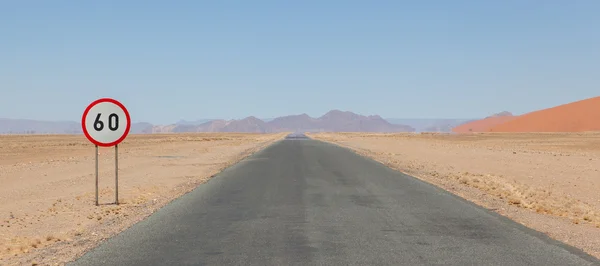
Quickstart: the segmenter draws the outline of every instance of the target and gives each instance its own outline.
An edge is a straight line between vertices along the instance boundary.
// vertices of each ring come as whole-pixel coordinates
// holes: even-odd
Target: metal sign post
[[[98,194],[98,183],[99,185],[98,176],[98,156],[99,150],[98,145],[95,145],[95,202],[97,207],[99,205]]]
[[[95,200],[96,206],[99,206],[99,199],[98,194],[99,188],[98,184],[99,184],[98,176],[99,164],[98,156],[99,150],[97,145],[95,145],[95,196]],[[117,205],[119,204],[118,197],[118,145],[115,145],[115,204]]]
[[[114,99],[106,98],[102,98],[91,103],[85,110],[82,117],[82,126],[83,132],[87,139],[95,145],[95,200],[96,206],[99,206],[99,146],[106,147],[115,147],[115,204],[119,205],[118,184],[118,144],[124,140],[130,131],[131,120],[128,112],[124,105]]]
[[[117,205],[119,204],[118,197],[118,145],[119,144],[115,145],[115,204]]]

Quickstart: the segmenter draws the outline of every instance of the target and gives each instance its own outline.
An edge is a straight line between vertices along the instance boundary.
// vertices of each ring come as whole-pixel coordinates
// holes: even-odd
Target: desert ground
[[[315,139],[331,142],[352,149],[358,153],[372,158],[400,171],[431,183],[484,207],[491,209],[522,224],[546,234],[553,238],[579,248],[596,257],[600,256],[600,133],[490,133],[468,134],[436,134],[432,133],[408,134],[329,133],[307,134]]]
[[[119,205],[115,205],[115,185],[114,148],[99,148],[99,206],[95,206],[94,146],[81,135],[0,135],[0,265],[61,265],[75,258],[105,239],[123,230],[147,216],[170,201],[188,192],[228,166],[283,137],[286,133],[274,134],[197,133],[193,134],[170,134],[130,135],[119,147]]]
[[[114,205],[114,148],[100,148],[100,206],[94,206],[94,147],[83,136],[53,135],[0,135],[0,240],[0,265],[60,265],[77,257],[107,238],[127,228],[176,198],[191,190],[228,166],[288,134],[252,134],[196,133],[192,134],[169,134],[131,135],[119,147],[119,205]],[[557,239],[600,258],[600,149],[600,133],[514,133],[432,134],[321,133],[308,135],[313,138],[338,144],[375,159],[391,167],[431,183]]]

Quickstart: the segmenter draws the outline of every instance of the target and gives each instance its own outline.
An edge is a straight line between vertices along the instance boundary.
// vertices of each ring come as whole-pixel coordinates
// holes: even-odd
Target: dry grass
[[[354,139],[381,139],[417,141],[426,141],[433,145],[455,145],[460,149],[484,148],[496,151],[509,151],[513,154],[521,153],[528,154],[540,154],[569,157],[579,155],[589,156],[588,161],[600,160],[597,156],[600,151],[600,133],[495,133],[461,134],[428,133],[414,134],[381,134],[343,133],[332,135],[323,134],[312,136],[322,139],[341,143]],[[574,219],[581,219],[587,222],[600,222],[600,214],[595,211],[596,207],[568,196],[558,188],[551,189],[532,186],[513,178],[507,178],[501,173],[495,174],[485,174],[466,171],[462,172],[443,173],[433,170],[420,174],[444,180],[454,180],[461,184],[475,188],[500,199],[504,199],[511,204],[541,213]],[[360,152],[366,155],[381,159],[389,166],[403,170],[401,158],[389,152],[376,152],[366,149],[361,149]],[[411,168],[426,169],[424,165],[415,165]],[[531,169],[532,173],[538,170]]]
[[[590,132],[588,133],[505,133],[449,134],[428,133],[422,134],[407,133],[395,134],[363,133],[329,133],[309,134],[310,137],[339,144],[352,149],[360,154],[374,158],[390,167],[414,176],[438,186],[483,206],[492,206],[502,214],[545,232],[558,239],[566,241],[589,252],[593,255],[600,257],[600,205],[600,133]]]
[[[35,263],[46,265],[51,257],[53,262],[68,261],[105,238],[109,237],[147,216],[157,209],[201,184],[226,167],[276,140],[284,138],[285,134],[257,134],[201,133],[197,134],[171,134],[131,135],[119,147],[119,205],[114,205],[114,148],[99,148],[100,207],[94,205],[94,147],[82,136],[48,135],[0,135],[0,225],[0,265],[22,265]]]

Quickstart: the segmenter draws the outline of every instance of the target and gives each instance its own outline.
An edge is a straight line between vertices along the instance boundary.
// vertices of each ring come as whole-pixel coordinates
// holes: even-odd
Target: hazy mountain
[[[495,126],[506,122],[512,120],[516,118],[512,113],[505,111],[498,113],[486,117],[482,119],[477,119],[466,122],[456,126],[457,127],[452,128],[452,132],[457,133],[485,132],[491,128]]]
[[[195,132],[218,132],[228,124],[229,122],[225,120],[221,119],[217,120],[215,120],[204,123],[199,126],[195,129]]]
[[[240,120],[235,120],[230,122],[224,127],[219,131],[224,132],[239,132],[262,133],[267,133],[274,132],[273,128],[265,122],[255,117],[251,116]]]
[[[398,124],[392,124],[377,115],[367,116],[359,115],[348,111],[332,110],[319,118],[316,124],[325,131],[338,132],[411,132],[416,130],[409,126]]]
[[[12,119],[0,118],[0,133],[7,134],[75,134],[82,133],[80,123],[69,121],[41,121],[25,119]]]
[[[298,132],[319,132],[323,131],[336,132],[344,131],[345,132],[413,132],[414,128],[403,125],[394,125],[376,115],[372,116],[365,116],[345,111],[333,110],[318,118],[313,118],[305,114],[285,116],[275,118],[267,122],[252,116],[239,120],[215,120],[207,122],[197,126],[185,125],[176,125],[172,128],[172,132],[253,132],[258,133],[281,132],[291,131]],[[163,131],[165,127],[163,126],[159,128]]]
[[[43,121],[24,119],[12,119],[0,118],[0,134],[83,134],[80,122],[68,121]],[[152,133],[154,127],[151,123],[132,123],[130,133],[135,134]]]
[[[407,125],[413,128],[418,132],[452,132],[452,128],[457,126],[474,120],[475,119],[406,119],[390,118],[386,118],[387,121],[393,124],[398,124]]]
[[[297,132],[320,132],[324,131],[335,132],[414,132],[414,128],[406,125],[398,124],[393,124],[376,115],[368,116],[359,115],[348,111],[333,110],[320,117],[313,118],[305,114],[276,117],[267,121],[251,116],[240,120],[206,119],[191,121],[181,120],[174,124],[168,125],[153,125],[149,123],[132,123],[130,134],[136,134],[182,132],[246,132],[263,133],[292,131]],[[71,121],[43,121],[16,119],[0,119],[0,133],[29,134],[43,133],[50,134],[82,134],[80,123]]]
[[[319,131],[318,119],[312,118],[306,114],[299,115],[294,115],[279,117],[267,122],[272,126],[282,131],[291,131],[296,132],[305,131]]]
[[[139,122],[141,123],[132,123],[130,130],[130,133],[133,134],[143,134],[152,133],[152,131],[154,126],[152,124],[144,122]]]
[[[512,116],[514,115],[510,112],[506,111],[502,111],[502,112],[497,113],[487,117],[485,118],[495,117]]]
[[[175,125],[190,125],[195,126],[200,125],[202,124],[211,121],[216,120],[218,119],[200,119],[193,121],[181,120],[175,123]]]

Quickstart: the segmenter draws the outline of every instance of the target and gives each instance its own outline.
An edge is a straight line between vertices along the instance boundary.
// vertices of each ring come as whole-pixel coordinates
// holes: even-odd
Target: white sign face
[[[125,138],[129,131],[130,125],[129,116],[127,110],[121,105],[109,100],[91,104],[84,114],[83,121],[84,132],[87,138],[95,144],[101,146],[111,146],[116,145]]]

